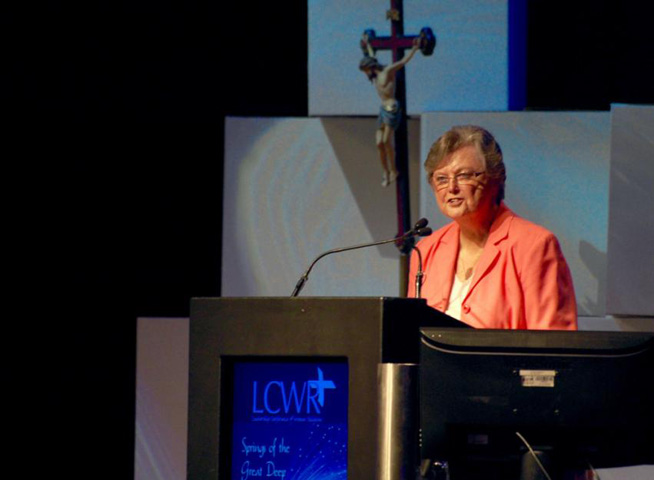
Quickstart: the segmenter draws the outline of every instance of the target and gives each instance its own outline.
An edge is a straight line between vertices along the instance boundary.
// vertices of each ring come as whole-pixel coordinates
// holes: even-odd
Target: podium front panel
[[[420,325],[442,325],[443,316],[427,306],[424,300],[389,298],[216,298],[194,299],[192,303],[190,331],[189,428],[188,477],[198,479],[278,477],[291,477],[291,469],[316,468],[323,454],[335,477],[355,479],[370,479],[375,471],[377,432],[377,367],[379,363],[417,363]],[[312,435],[327,435],[322,426],[332,432],[323,451],[310,452]],[[299,457],[314,461],[313,466],[302,466]],[[291,425],[280,429],[270,427],[273,423]],[[343,425],[346,431],[333,432]]]

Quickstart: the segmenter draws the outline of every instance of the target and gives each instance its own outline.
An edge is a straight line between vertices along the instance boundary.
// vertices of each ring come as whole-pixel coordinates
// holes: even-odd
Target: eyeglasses
[[[482,171],[480,172],[461,172],[457,174],[452,177],[444,175],[437,175],[432,177],[436,189],[441,189],[449,187],[450,180],[454,180],[458,185],[471,185],[475,184],[477,177],[486,171]]]

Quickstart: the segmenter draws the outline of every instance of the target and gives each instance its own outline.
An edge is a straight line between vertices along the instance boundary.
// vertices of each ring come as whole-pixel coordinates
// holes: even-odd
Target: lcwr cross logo
[[[267,382],[263,388],[259,389],[259,381],[253,381],[253,402],[252,413],[259,414],[265,413],[270,414],[320,414],[325,404],[325,390],[337,388],[332,380],[325,380],[323,371],[317,367],[318,379],[301,382],[299,388],[297,382],[271,381]]]

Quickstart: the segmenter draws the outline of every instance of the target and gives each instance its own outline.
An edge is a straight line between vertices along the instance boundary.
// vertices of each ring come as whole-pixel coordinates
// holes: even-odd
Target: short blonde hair
[[[503,160],[502,151],[499,144],[488,130],[474,125],[453,126],[453,127],[436,140],[430,149],[424,164],[427,176],[427,180],[431,185],[433,172],[444,165],[445,158],[456,151],[467,146],[476,146],[484,157],[486,175],[498,182],[498,194],[495,202],[499,204],[504,198],[506,171]]]

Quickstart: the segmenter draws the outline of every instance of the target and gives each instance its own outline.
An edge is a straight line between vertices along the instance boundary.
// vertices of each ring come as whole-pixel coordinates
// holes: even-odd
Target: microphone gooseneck
[[[312,269],[317,262],[324,257],[331,254],[363,248],[382,245],[403,240],[410,237],[419,236],[427,236],[432,233],[432,229],[427,227],[428,220],[422,217],[414,226],[414,228],[399,236],[394,237],[394,238],[381,241],[346,247],[337,248],[326,251],[315,258],[306,271],[299,279],[290,297],[297,297],[304,286]]]
[[[420,251],[415,245],[411,248],[416,251],[418,256],[418,270],[416,274],[415,283],[415,298],[420,298],[421,296],[422,277],[424,276],[422,269],[422,256]],[[426,219],[422,218],[416,224],[414,228],[416,230],[419,232],[419,236],[427,236],[432,234],[432,228],[425,228],[428,222]]]
[[[422,270],[422,256],[420,250],[415,246],[411,247],[417,252],[418,258],[418,270],[416,274],[415,281],[415,298],[421,298],[421,294],[422,278],[424,274]]]

